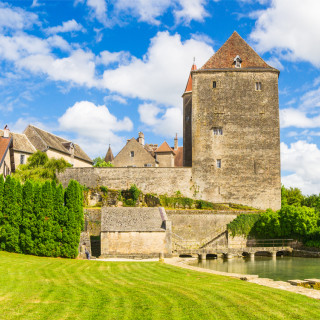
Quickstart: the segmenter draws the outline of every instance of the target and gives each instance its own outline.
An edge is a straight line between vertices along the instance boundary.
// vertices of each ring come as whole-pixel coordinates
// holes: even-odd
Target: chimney
[[[144,138],[144,134],[141,132],[139,132],[138,142],[143,145],[145,144]]]
[[[177,134],[176,132],[176,136],[174,140],[174,150],[177,150],[178,148],[178,139]]]
[[[8,125],[5,125],[4,129],[4,133],[3,137],[5,138],[9,138],[10,133],[10,129],[9,129]]]

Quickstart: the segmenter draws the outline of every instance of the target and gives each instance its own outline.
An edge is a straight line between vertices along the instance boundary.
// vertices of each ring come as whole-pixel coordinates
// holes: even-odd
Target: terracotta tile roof
[[[241,59],[241,69],[246,68],[265,68],[274,69],[267,64],[246,42],[239,34],[235,31],[230,37],[216,53],[203,65],[201,69],[210,69],[231,68],[235,67],[234,59],[239,55]]]
[[[20,151],[31,154],[37,151],[28,139],[25,134],[10,132],[10,137],[14,138],[13,139],[13,149],[16,151]],[[3,130],[0,130],[0,136],[1,138],[4,134]]]
[[[158,148],[155,152],[155,153],[170,152],[174,153],[175,155],[175,151],[170,147],[166,141],[164,141]]]
[[[177,167],[183,167],[183,147],[178,147],[178,148],[176,151],[175,149],[176,155],[174,159],[174,166]]]
[[[104,162],[110,162],[114,160],[114,158],[111,148],[110,144],[104,160],[106,161]]]
[[[66,146],[71,142],[65,139],[43,130],[31,125],[30,125],[25,129],[24,133],[36,149],[43,151],[49,148],[56,150],[69,155],[71,154]],[[92,161],[88,155],[81,149],[79,145],[74,144],[74,157],[88,162],[92,164]]]
[[[186,87],[185,92],[191,92],[192,90],[192,79],[191,72],[190,72],[188,80]],[[195,64],[193,64],[191,70],[192,71],[197,70],[197,68]]]
[[[12,142],[12,138],[6,138],[0,137],[0,166],[1,166],[8,151],[11,143]]]

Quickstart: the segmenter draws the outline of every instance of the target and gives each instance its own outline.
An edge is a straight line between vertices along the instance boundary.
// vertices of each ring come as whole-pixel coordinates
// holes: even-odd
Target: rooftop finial
[[[195,64],[195,57],[193,57],[193,64]]]

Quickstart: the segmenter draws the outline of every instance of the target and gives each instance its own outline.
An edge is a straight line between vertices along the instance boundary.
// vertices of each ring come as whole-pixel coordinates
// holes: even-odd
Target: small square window
[[[262,82],[256,82],[255,87],[256,91],[261,91],[262,86],[261,83]]]
[[[216,135],[223,135],[223,131],[222,127],[214,127],[213,130],[213,134]]]
[[[216,81],[213,81],[213,86],[211,87],[216,88]]]
[[[134,151],[131,151],[130,153],[130,157],[134,157]]]
[[[217,168],[221,168],[221,159],[218,159],[216,160],[217,164]]]
[[[152,167],[152,164],[148,163],[143,165],[145,166],[143,167]]]

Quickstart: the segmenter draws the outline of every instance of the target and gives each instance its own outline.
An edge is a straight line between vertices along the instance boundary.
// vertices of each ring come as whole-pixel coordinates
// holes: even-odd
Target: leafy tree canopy
[[[95,157],[97,158],[93,159],[93,166],[96,167],[114,167],[114,165],[110,162],[105,162],[105,160],[101,157]]]
[[[56,173],[62,172],[67,168],[73,166],[66,161],[66,160],[62,158],[58,159],[49,159],[46,153],[38,151],[29,157],[26,164],[20,165],[16,171],[13,176],[23,182],[29,179],[35,180],[43,182],[49,180],[57,181]]]

